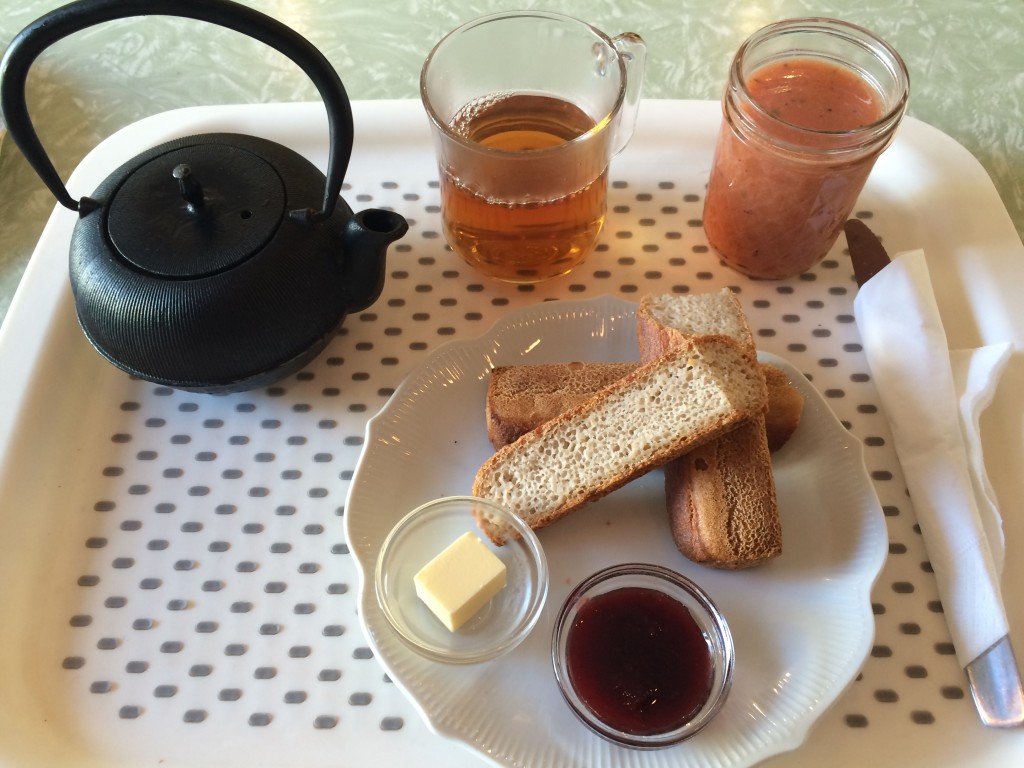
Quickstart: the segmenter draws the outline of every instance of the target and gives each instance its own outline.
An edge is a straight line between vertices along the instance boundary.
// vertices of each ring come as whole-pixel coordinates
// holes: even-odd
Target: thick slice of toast
[[[642,297],[637,309],[637,328],[641,362],[657,358],[681,339],[705,335],[724,335],[732,338],[756,358],[755,342],[739,300],[727,287],[719,291],[694,294],[649,294]]]
[[[781,368],[762,362],[760,371],[764,374],[769,395],[769,405],[765,417],[765,429],[769,451],[774,453],[787,443],[799,425],[804,403],[804,398],[800,391],[793,385],[788,376]]]
[[[665,466],[666,498],[671,528],[677,548],[692,561],[719,568],[738,569],[759,565],[782,553],[782,534],[770,456],[763,418],[758,418]],[[714,294],[649,296],[643,297],[636,313],[642,360],[656,359],[677,348],[685,348],[703,337],[710,323],[732,337],[751,358],[757,356],[753,339],[740,303],[728,289]]]
[[[493,369],[488,384],[486,403],[486,414],[489,439],[496,450],[574,406],[592,397],[596,392],[635,370],[640,364],[632,362],[590,363],[568,362],[562,363],[506,366]]]
[[[755,418],[721,438],[708,442],[670,463],[664,468],[666,494],[671,532],[677,547],[682,553],[695,562],[718,568],[737,569],[759,565],[781,554],[782,533],[769,457],[762,424]]]
[[[749,420],[764,415],[767,394],[763,376],[746,349],[725,336],[703,336],[679,344],[666,354],[613,382],[588,400],[560,414],[495,453],[478,471],[471,494],[489,498],[511,510],[535,529],[546,526],[588,502],[600,498],[646,472],[657,467]],[[495,543],[502,544],[513,534],[499,522],[480,515],[478,525]]]
[[[497,367],[492,370],[488,385],[486,404],[488,435],[493,447],[497,450],[566,410],[592,397],[597,391],[637,368],[638,362],[571,362],[567,363],[542,363]],[[803,404],[803,396],[792,384],[784,371],[768,363],[761,363],[760,368],[766,379],[768,403],[765,419],[765,429],[770,452],[777,451],[786,443],[798,426]]]

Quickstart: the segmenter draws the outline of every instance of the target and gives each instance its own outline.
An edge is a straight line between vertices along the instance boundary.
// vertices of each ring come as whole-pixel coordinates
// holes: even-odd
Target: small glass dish
[[[690,737],[706,726],[723,705],[731,684],[734,666],[734,644],[726,620],[707,594],[691,580],[667,568],[651,564],[630,563],[603,569],[584,580],[567,597],[557,617],[552,640],[552,663],[560,691],[574,714],[593,731],[615,744],[640,749],[669,747]]]
[[[382,545],[375,571],[376,595],[384,615],[406,645],[429,660],[457,664],[472,664],[494,659],[512,650],[526,638],[539,619],[548,591],[548,570],[546,558],[535,533],[513,513],[488,500],[467,496],[452,496],[428,502],[409,513],[390,532]],[[476,534],[506,566],[506,586],[461,627],[451,632],[416,594],[414,578],[421,568],[465,532]],[[473,511],[481,508],[506,521],[517,531],[518,537],[499,547],[493,544],[477,526]]]

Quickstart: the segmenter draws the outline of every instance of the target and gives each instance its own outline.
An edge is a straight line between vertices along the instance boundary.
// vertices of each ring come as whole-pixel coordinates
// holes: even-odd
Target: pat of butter
[[[415,588],[418,596],[445,625],[450,631],[455,631],[474,615],[506,585],[506,566],[474,533],[466,532],[422,568],[414,577]]]

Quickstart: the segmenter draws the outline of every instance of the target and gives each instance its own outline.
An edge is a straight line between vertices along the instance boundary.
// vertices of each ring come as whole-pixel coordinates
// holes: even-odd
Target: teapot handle
[[[330,146],[322,211],[292,211],[297,218],[319,221],[330,216],[336,204],[351,155],[354,131],[351,104],[338,74],[319,50],[294,30],[269,16],[229,0],[78,0],[46,14],[29,25],[12,40],[0,64],[0,107],[10,136],[40,177],[62,205],[83,215],[96,206],[88,197],[78,201],[72,198],[41,143],[28,114],[26,98],[26,84],[29,68],[41,52],[59,40],[85,28],[109,21],[136,16],[158,15],[177,16],[220,25],[251,37],[277,50],[298,65],[315,84],[326,107],[329,125]]]

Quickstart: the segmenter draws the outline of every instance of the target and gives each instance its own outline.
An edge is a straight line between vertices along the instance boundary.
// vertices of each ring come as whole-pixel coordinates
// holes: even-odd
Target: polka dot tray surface
[[[717,105],[703,102],[644,102],[632,145],[612,163],[608,221],[597,250],[569,276],[522,288],[484,280],[449,251],[440,230],[438,186],[428,131],[418,103],[367,102],[356,105],[357,144],[343,194],[353,208],[392,207],[408,217],[411,231],[389,251],[385,292],[369,310],[350,316],[324,353],[302,371],[268,388],[225,396],[195,395],[138,381],[109,366],[88,346],[77,327],[66,275],[67,244],[75,216],[58,209],[44,234],[0,338],[3,408],[0,418],[0,570],[4,621],[0,627],[0,763],[24,765],[479,765],[486,759],[432,733],[376,660],[357,618],[358,578],[344,533],[345,499],[370,420],[406,375],[446,341],[477,337],[512,309],[543,301],[612,295],[635,301],[648,292],[700,292],[728,286],[740,297],[761,349],[785,358],[812,382],[844,425],[866,445],[866,465],[885,514],[890,552],[872,593],[876,640],[861,673],[798,749],[769,760],[771,765],[860,765],[872,753],[880,765],[1008,764],[1024,755],[1023,735],[989,731],[979,725],[965,677],[957,664],[929,563],[852,315],[856,285],[842,238],[823,263],[798,278],[779,282],[751,281],[722,266],[707,245],[701,224],[703,196],[719,116]],[[911,121],[877,167],[857,209],[893,252],[915,247],[953,250],[935,284],[944,312],[972,312],[972,291],[953,289],[959,242],[947,232],[992,207],[997,246],[1017,255],[1020,243],[968,154],[930,127]],[[323,166],[327,131],[320,105],[187,109],[132,125],[86,158],[69,183],[73,194],[87,194],[121,161],[175,135],[222,130],[262,135],[289,144]],[[977,321],[950,333],[953,342],[988,343],[989,330]],[[928,174],[946,189],[923,210],[919,204]],[[1010,561],[1006,580],[1021,583],[1021,567]],[[643,765],[642,754],[624,752],[624,764]],[[1007,520],[1008,549],[1019,525]],[[972,190],[965,203],[957,186]]]

